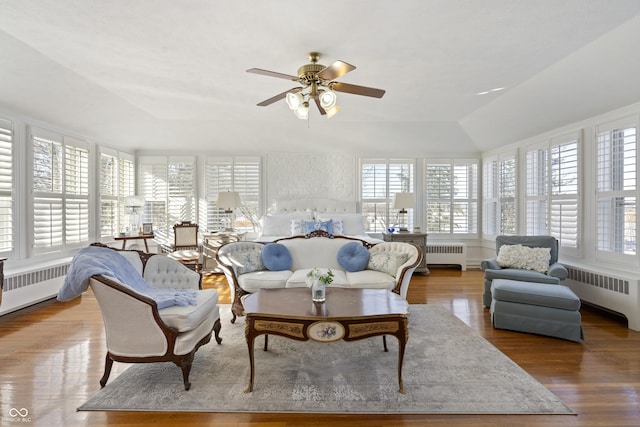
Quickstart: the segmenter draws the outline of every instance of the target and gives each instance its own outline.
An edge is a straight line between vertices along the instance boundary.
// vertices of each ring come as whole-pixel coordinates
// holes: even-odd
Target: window
[[[142,223],[153,223],[154,230],[156,239],[166,243],[173,244],[173,225],[183,221],[196,221],[196,174],[194,157],[153,157],[142,156],[139,161],[140,193],[145,199],[145,206],[142,213]]]
[[[7,256],[13,249],[13,199],[12,195],[13,185],[13,163],[12,159],[13,143],[13,122],[0,118],[0,254]]]
[[[476,160],[438,160],[436,161],[425,161],[425,210],[426,232],[432,234],[477,234],[478,200],[478,164]]]
[[[599,125],[596,132],[597,154],[596,167],[597,171],[596,210],[597,250],[606,253],[634,255],[637,253],[636,231],[637,227],[636,212],[637,182],[637,125],[634,118]]]
[[[227,213],[216,206],[217,197],[219,192],[230,191],[235,191],[239,193],[242,207],[235,210],[233,228],[238,231],[256,231],[261,210],[260,204],[261,196],[261,159],[257,157],[207,157],[205,165],[206,211],[202,217],[206,217],[206,227],[210,230],[221,230],[225,228],[225,223],[229,217]]]
[[[31,137],[33,161],[33,216],[34,220],[33,241],[34,253],[41,253],[86,245],[89,240],[89,191],[88,144],[71,138],[50,134],[41,130],[32,129]]]
[[[395,193],[402,192],[414,192],[414,160],[363,159],[361,163],[361,191],[362,213],[365,218],[366,232],[383,232],[390,226],[395,225],[404,220],[398,217],[398,210],[393,208]],[[413,228],[413,209],[408,209],[407,219],[409,228]]]
[[[578,133],[555,138],[538,146],[530,147],[526,153],[526,175],[525,214],[526,231],[527,235],[552,235],[558,239],[560,247],[577,249],[578,243],[579,145],[580,137]]]
[[[514,235],[516,231],[516,163],[514,154],[508,154],[496,159],[487,159],[484,163],[484,197],[483,204],[484,234],[494,236],[503,234],[508,235]]]
[[[135,176],[134,160],[132,156],[102,148],[100,155],[100,236],[104,238],[112,237],[117,235],[121,232],[127,232],[129,225],[129,211],[124,205],[124,197],[135,194],[134,180]]]

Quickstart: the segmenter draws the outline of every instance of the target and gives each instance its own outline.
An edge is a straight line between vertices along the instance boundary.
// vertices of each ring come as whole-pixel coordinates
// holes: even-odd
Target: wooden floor
[[[51,300],[0,318],[0,426],[132,426],[153,424],[157,427],[167,426],[353,426],[494,425],[546,426],[551,425],[574,426],[640,426],[640,333],[628,330],[623,320],[590,308],[582,308],[586,342],[576,343],[538,336],[492,329],[488,311],[481,306],[482,272],[434,269],[430,276],[414,275],[408,297],[410,303],[438,304],[446,307],[541,382],[577,412],[578,416],[418,415],[350,415],[268,414],[96,412],[77,412],[76,408],[98,391],[105,355],[103,325],[97,304],[92,294],[88,293],[67,304]],[[229,303],[229,293],[224,276],[208,276],[204,286],[219,289],[222,303]],[[11,408],[28,410],[28,419],[23,421],[11,418]],[[128,366],[115,363],[111,376],[111,381]],[[238,325],[224,324],[221,333],[227,332]],[[176,381],[181,381],[179,370],[176,366]]]

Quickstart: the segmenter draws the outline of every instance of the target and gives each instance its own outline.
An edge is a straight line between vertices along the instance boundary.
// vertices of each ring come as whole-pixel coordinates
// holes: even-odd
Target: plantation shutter
[[[0,118],[0,253],[6,256],[13,250],[13,170],[12,154],[13,148],[13,122]]]
[[[578,245],[578,201],[579,177],[579,136],[551,141],[551,153],[550,210],[549,233],[558,239],[560,247],[566,250],[570,248],[577,249]]]
[[[597,152],[597,195],[596,210],[597,250],[606,253],[612,253],[632,255],[637,254],[636,230],[637,224],[636,217],[637,205],[636,201],[637,185],[637,124],[635,118],[624,119],[599,125],[596,130]]]
[[[464,161],[439,160],[425,162],[425,204],[427,232],[434,234],[477,234],[477,218],[478,170],[476,161]]]
[[[109,238],[117,235],[121,232],[126,232],[129,225],[129,208],[124,206],[124,198],[130,195],[134,195],[134,162],[132,156],[103,148],[100,155],[100,235],[104,238]]]
[[[242,207],[235,212],[233,228],[239,231],[255,231],[257,227],[258,215],[260,211],[261,189],[261,159],[257,157],[210,157],[206,159],[205,170],[205,190],[207,202],[206,222],[209,230],[220,230],[225,228],[224,222],[228,214],[216,206],[218,193],[228,191],[234,191],[239,193]]]
[[[484,229],[484,234],[488,236],[495,236],[499,234],[514,235],[516,231],[517,216],[516,203],[516,163],[514,154],[506,154],[497,159],[486,159],[484,162],[484,201],[483,205]]]
[[[34,221],[33,248],[36,253],[40,253],[70,247],[79,247],[89,242],[89,197],[88,184],[89,180],[88,147],[84,142],[49,134],[43,131],[33,130],[31,139],[33,152],[33,203]]]
[[[195,221],[196,205],[196,185],[195,162],[195,158],[170,158],[168,165],[168,212],[169,216],[168,221],[171,226],[182,221]],[[171,234],[173,230],[171,227]]]
[[[547,207],[549,182],[548,178],[549,158],[549,149],[547,145],[546,147],[530,149],[526,153],[526,172],[525,215],[526,231],[527,235],[543,235],[547,234],[547,219],[548,211]]]
[[[396,192],[414,192],[414,164],[413,160],[379,159],[364,159],[361,163],[361,196],[362,212],[366,219],[366,232],[383,232],[389,226],[396,225],[399,220],[397,209],[393,209],[393,203]],[[407,217],[408,227],[413,227],[413,209],[409,209]]]

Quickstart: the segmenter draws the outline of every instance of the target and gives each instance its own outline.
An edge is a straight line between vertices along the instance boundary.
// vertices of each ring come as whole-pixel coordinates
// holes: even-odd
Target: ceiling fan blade
[[[318,97],[317,97],[315,98],[314,99],[316,104],[319,111],[321,115],[326,115],[326,111],[321,105]]]
[[[333,82],[329,84],[330,89],[339,92],[349,93],[353,94],[366,96],[380,98],[385,94],[385,90],[362,86],[339,82]]]
[[[263,75],[273,77],[281,78],[293,81],[298,81],[299,77],[281,73],[271,71],[257,68],[250,68],[252,69],[247,69],[246,72],[251,73]]]
[[[325,81],[330,81],[338,78],[346,74],[351,71],[357,68],[352,65],[342,61],[338,60],[329,66],[323,69],[317,73],[317,76]]]
[[[285,98],[288,93],[294,93],[299,91],[303,89],[304,88],[299,87],[295,87],[272,97],[257,104],[257,106],[267,106],[280,100]]]

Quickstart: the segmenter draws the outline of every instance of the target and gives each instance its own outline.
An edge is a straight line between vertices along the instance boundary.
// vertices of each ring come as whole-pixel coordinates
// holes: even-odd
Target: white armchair
[[[178,262],[163,255],[154,255],[147,258],[143,254],[132,251],[121,252],[138,270],[142,266],[144,279],[151,285],[158,288],[189,289],[197,290],[196,305],[179,306],[175,305],[160,309],[154,300],[105,275],[95,275],[90,278],[89,284],[99,304],[105,326],[107,350],[104,374],[100,381],[102,388],[106,384],[114,361],[129,363],[172,362],[182,369],[185,391],[190,389],[189,375],[194,356],[199,347],[209,342],[214,331],[217,344],[223,342],[219,335],[221,327],[218,303],[218,295],[215,289],[201,290],[201,276]]]

